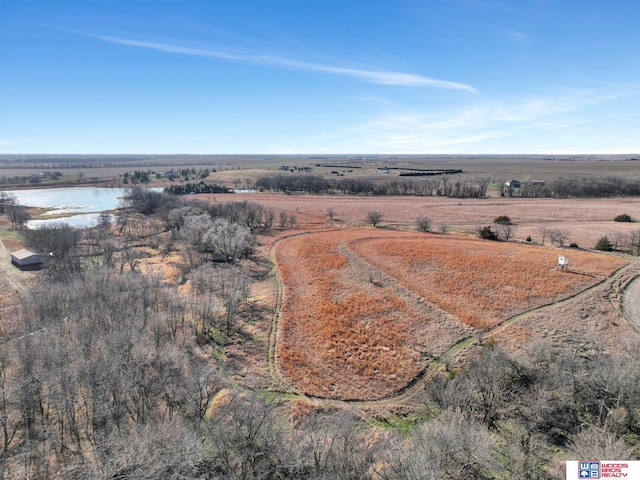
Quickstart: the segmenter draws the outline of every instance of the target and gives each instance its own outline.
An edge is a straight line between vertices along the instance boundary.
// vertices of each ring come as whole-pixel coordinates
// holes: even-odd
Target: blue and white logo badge
[[[579,464],[579,471],[578,471],[580,479],[599,479],[601,478],[600,474],[601,470],[599,461],[580,461]]]

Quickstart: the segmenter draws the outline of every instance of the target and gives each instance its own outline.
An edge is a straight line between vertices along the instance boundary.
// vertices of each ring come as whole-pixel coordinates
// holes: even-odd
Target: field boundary
[[[337,229],[323,229],[325,230],[299,232],[279,238],[272,244],[269,254],[272,267],[270,272],[273,276],[276,289],[276,299],[269,334],[269,345],[267,353],[268,370],[269,370],[273,384],[273,388],[281,390],[285,393],[292,393],[301,394],[295,387],[287,383],[278,366],[277,355],[277,350],[280,334],[280,328],[281,310],[285,296],[285,287],[282,281],[276,258],[276,252],[279,245],[283,241],[298,237],[336,230]]]

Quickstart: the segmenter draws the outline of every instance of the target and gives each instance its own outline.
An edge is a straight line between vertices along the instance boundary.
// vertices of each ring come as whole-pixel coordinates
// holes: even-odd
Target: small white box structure
[[[569,260],[567,257],[563,256],[558,256],[558,263],[557,268],[561,270],[568,270]]]

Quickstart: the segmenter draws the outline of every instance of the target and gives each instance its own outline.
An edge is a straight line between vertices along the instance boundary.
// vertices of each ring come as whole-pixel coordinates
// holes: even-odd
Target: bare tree
[[[334,221],[336,214],[335,210],[331,208],[328,208],[326,212],[326,214],[329,218],[329,225],[332,226],[333,226]]]
[[[215,261],[232,262],[243,257],[249,256],[252,252],[255,241],[254,235],[248,227],[219,218],[214,221],[211,227],[204,234],[202,238],[203,249],[211,255]]]
[[[58,280],[69,279],[82,272],[84,267],[82,263],[79,249],[79,245],[82,235],[81,231],[73,228],[65,223],[55,223],[46,225],[39,228],[26,231],[25,236],[27,245],[34,250],[44,254],[47,259],[47,272],[50,277]]]
[[[460,412],[447,410],[435,420],[418,427],[410,438],[404,441],[398,439],[392,440],[390,447],[384,452],[385,468],[375,470],[383,479],[422,480],[436,480],[442,478],[456,479],[469,478],[488,478],[484,475],[499,466],[493,454],[496,443],[494,436],[481,424]]]
[[[550,229],[547,225],[539,225],[537,229],[537,230],[541,237],[541,245],[543,245],[544,246],[546,238],[549,235]]]
[[[629,244],[632,255],[633,254],[640,256],[640,230],[635,230],[630,233],[629,240]]]
[[[367,221],[370,223],[375,227],[380,223],[383,217],[383,215],[380,211],[374,210],[373,211],[369,211],[367,214]]]
[[[429,217],[422,215],[420,215],[416,220],[416,226],[419,232],[430,232],[431,230],[432,221]]]
[[[505,215],[501,215],[494,220],[496,231],[498,238],[504,241],[508,241],[516,228],[516,226],[509,217]]]
[[[279,224],[280,228],[285,228],[287,224],[288,220],[288,216],[286,212],[282,211],[280,211],[279,214]]]
[[[18,201],[16,195],[11,193],[0,192],[0,214],[6,213],[10,207],[18,205]]]
[[[215,470],[222,473],[222,478],[265,480],[273,478],[282,478],[278,469],[280,468],[281,440],[283,433],[282,424],[277,421],[276,414],[279,405],[277,401],[263,399],[263,397],[251,394],[241,395],[236,393],[231,395],[218,410],[213,421],[205,423],[210,430],[209,435],[217,441],[212,443]]]
[[[548,230],[548,234],[551,241],[552,245],[556,243],[561,247],[563,247],[569,235],[569,231],[565,230],[556,229]]]
[[[13,205],[9,204],[6,208],[9,217],[12,225],[12,229],[18,228],[21,230],[25,227],[26,223],[31,219],[31,215],[28,212],[26,207],[17,204]]]
[[[120,272],[123,272],[125,266],[129,266],[129,271],[134,272],[143,257],[142,253],[134,247],[130,245],[126,245],[125,247],[121,249],[119,253],[120,263]]]
[[[367,478],[370,454],[369,446],[365,440],[366,433],[364,424],[349,411],[340,411],[333,414],[312,416],[306,419],[298,429],[300,435],[294,438],[295,444],[290,449],[297,452],[300,458],[298,461],[301,467],[314,473],[310,478],[323,479],[354,479]]]
[[[249,279],[247,273],[242,267],[232,266],[228,266],[218,270],[217,286],[217,293],[225,309],[225,330],[228,337],[231,333],[231,329],[240,307],[245,301],[248,295],[248,287]]]
[[[569,447],[569,452],[570,458],[587,459],[623,459],[630,458],[632,451],[624,440],[609,432],[607,432],[595,427],[585,427],[576,437]]]

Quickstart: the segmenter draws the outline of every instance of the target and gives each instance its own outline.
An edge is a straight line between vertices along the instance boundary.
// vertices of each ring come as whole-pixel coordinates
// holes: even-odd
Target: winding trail
[[[640,269],[636,272],[636,276],[624,285],[623,286],[623,294],[621,304],[623,316],[632,327],[640,334]]]
[[[321,231],[312,231],[294,234],[278,239],[272,246],[270,254],[277,295],[276,307],[271,326],[268,356],[269,370],[272,376],[274,388],[284,393],[295,395],[326,406],[343,406],[354,405],[370,411],[392,406],[410,406],[418,404],[420,396],[424,395],[424,389],[429,380],[447,367],[450,362],[480,341],[480,336],[475,331],[451,346],[444,352],[405,387],[392,396],[374,400],[343,400],[316,397],[303,394],[292,385],[288,384],[279,370],[277,362],[277,349],[279,338],[280,312],[284,300],[285,288],[279,273],[276,255],[276,251],[279,245],[290,238],[315,234]],[[549,310],[583,297],[605,284],[610,284],[608,297],[615,309],[640,333],[640,261],[632,261],[627,265],[622,267],[608,276],[602,276],[597,283],[575,294],[560,300],[532,308],[509,317],[490,329],[482,332],[482,338],[486,340],[502,332],[520,320],[531,315]],[[358,256],[348,248],[348,241],[342,241],[338,249],[361,267],[371,272],[395,289],[402,296],[422,305],[425,310],[441,310],[398,283],[394,278],[381,271]],[[321,232],[336,230],[330,229]],[[582,272],[572,272],[578,274]]]

